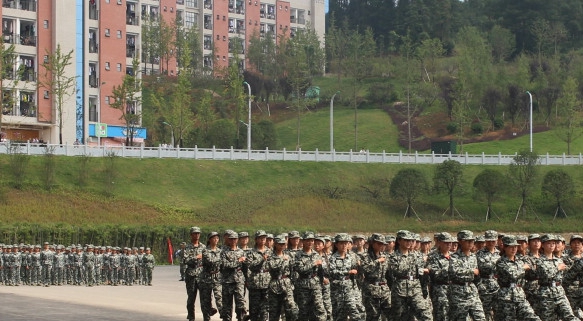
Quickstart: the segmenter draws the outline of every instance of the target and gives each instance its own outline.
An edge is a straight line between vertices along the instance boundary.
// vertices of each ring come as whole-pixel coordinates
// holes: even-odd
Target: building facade
[[[168,22],[181,21],[185,28],[197,28],[202,46],[204,65],[210,69],[225,68],[235,53],[244,59],[246,49],[252,36],[258,34],[262,36],[271,35],[277,39],[282,33],[291,36],[299,29],[312,27],[323,41],[325,24],[325,8],[323,0],[96,0],[2,0],[1,15],[4,49],[14,44],[15,60],[3,63],[1,135],[3,139],[22,141],[41,141],[58,144],[61,130],[64,144],[72,144],[76,141],[89,144],[115,145],[123,144],[128,134],[122,111],[113,107],[112,93],[115,86],[120,86],[126,74],[157,74],[162,67],[170,76],[178,74],[176,59],[172,57],[163,62],[159,56],[148,62],[142,53],[142,25],[145,19],[163,19]],[[50,89],[40,86],[48,76],[42,65],[56,49],[58,45],[63,53],[72,52],[72,63],[66,67],[66,74],[76,79],[74,94],[66,97],[61,111],[57,112],[55,98]],[[142,142],[147,134],[140,121],[131,125],[135,142]],[[126,113],[141,113],[141,106],[137,101],[126,106]],[[233,53],[233,40],[241,43],[241,52]],[[132,63],[133,59],[140,59],[140,70],[133,70]],[[59,129],[59,118],[62,118],[63,127]]]

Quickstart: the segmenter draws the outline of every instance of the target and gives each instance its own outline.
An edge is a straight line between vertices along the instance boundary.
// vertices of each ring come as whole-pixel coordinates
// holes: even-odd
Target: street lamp
[[[175,140],[174,137],[174,133],[173,126],[167,122],[164,121],[163,124],[166,125],[170,126],[171,130],[171,143],[173,149],[174,147]]]
[[[248,90],[248,113],[247,134],[247,143],[248,157],[250,160],[251,154],[251,88],[249,83],[245,81],[245,82],[242,83],[247,86]]]
[[[533,111],[532,94],[528,91],[525,92],[529,95],[529,100],[530,118],[530,151],[532,154],[533,150]]]
[[[330,103],[330,152],[332,152],[334,151],[333,142],[333,105],[335,96],[341,92],[339,91],[337,91],[332,97]]]

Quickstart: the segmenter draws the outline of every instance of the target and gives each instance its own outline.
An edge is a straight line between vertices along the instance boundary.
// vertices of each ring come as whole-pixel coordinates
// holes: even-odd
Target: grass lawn
[[[483,152],[486,154],[498,154],[499,151],[503,154],[513,154],[524,149],[529,149],[530,143],[529,135],[528,134],[509,140],[502,140],[470,144],[464,145],[464,152],[467,152],[471,154],[480,154]],[[548,153],[552,155],[560,155],[564,153],[567,154],[567,144],[558,138],[554,131],[550,130],[545,132],[537,133],[533,134],[533,150],[540,155],[544,155]],[[583,152],[583,137],[574,141],[571,145],[571,155],[577,155]]]

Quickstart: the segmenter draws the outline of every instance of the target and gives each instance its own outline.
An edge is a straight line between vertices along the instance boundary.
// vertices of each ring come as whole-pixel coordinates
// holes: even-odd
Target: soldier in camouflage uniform
[[[42,269],[40,255],[40,247],[39,245],[35,245],[33,249],[33,251],[31,255],[31,285],[35,285],[40,286],[42,282]]]
[[[223,307],[221,313],[221,317],[223,321],[232,321],[233,299],[235,302],[235,310],[238,320],[241,321],[246,317],[246,313],[244,293],[244,286],[245,278],[242,270],[243,264],[246,259],[244,251],[237,247],[238,234],[230,230],[225,233],[225,241],[226,245],[221,254],[222,291]]]
[[[436,244],[437,248],[429,254],[426,263],[426,268],[429,272],[430,282],[430,294],[433,310],[433,317],[435,321],[445,321],[449,320],[449,302],[448,297],[450,280],[449,279],[449,267],[451,258],[450,254],[451,244],[456,241],[448,232],[438,233],[436,238],[437,240]]]
[[[13,266],[14,262],[14,256],[12,252],[12,245],[8,244],[10,245],[6,245],[5,249],[6,251],[4,256],[4,260],[5,268],[4,266],[5,274],[5,279],[6,277],[5,285],[12,286],[14,285],[13,275],[14,271]]]
[[[449,275],[451,283],[449,290],[450,316],[450,320],[455,321],[465,321],[469,315],[475,321],[485,321],[486,319],[481,302],[480,302],[478,290],[474,283],[475,279],[479,274],[476,256],[471,251],[475,239],[473,233],[467,230],[462,230],[457,235],[459,246],[458,251],[452,255],[449,270]]]
[[[146,250],[145,254],[143,258],[144,274],[145,285],[152,286],[152,280],[153,272],[155,265],[155,257],[151,254],[151,250],[150,248],[146,248]]]
[[[16,245],[13,245],[13,253],[14,257],[13,259],[14,261],[13,266],[14,270],[13,274],[14,280],[14,285],[16,286],[20,286],[21,284],[21,276],[22,258],[23,260],[22,254],[18,245],[14,244]],[[50,281],[50,273],[49,275],[49,283]]]
[[[31,284],[31,266],[32,262],[31,251],[31,247],[27,245],[24,245],[23,248],[22,254],[21,275],[21,279],[24,284],[29,285]]]
[[[555,257],[553,254],[556,244],[556,236],[549,234],[544,234],[541,238],[543,252],[541,253],[540,257],[536,262],[536,269],[535,271],[539,281],[539,288],[538,297],[540,301],[539,308],[539,315],[542,320],[555,320],[557,315],[562,321],[580,320],[574,315],[561,284],[563,276],[563,271],[567,268],[561,258]]]
[[[420,278],[425,274],[424,265],[419,259],[419,256],[413,252],[413,246],[415,242],[415,234],[405,230],[400,230],[397,234],[397,244],[398,248],[389,258],[389,283],[391,283],[391,319],[396,320],[406,320],[408,315],[414,315],[418,321],[433,320],[431,309],[425,297],[424,299]]]
[[[137,261],[136,276],[138,284],[143,284],[143,256],[145,255],[144,251],[145,249],[144,247],[140,247],[138,251],[137,257]]]
[[[295,283],[295,296],[299,311],[298,319],[304,321],[325,321],[327,316],[322,297],[321,276],[323,275],[322,264],[322,257],[315,252],[312,248],[315,239],[304,240],[302,250],[295,252],[295,257],[293,267],[293,271],[297,272],[297,279]],[[288,241],[288,246],[293,243]]]
[[[525,283],[523,286],[525,293],[527,299],[537,315],[538,315],[538,305],[539,301],[538,296],[538,278],[535,272],[536,262],[539,259],[540,255],[541,242],[539,234],[530,234],[528,238],[529,252],[522,260],[532,268],[527,270],[525,276]]]
[[[580,311],[583,307],[583,261],[581,261],[583,249],[583,237],[580,235],[572,235],[570,239],[570,245],[571,251],[565,260],[565,264],[569,267],[565,274],[563,282],[563,286],[573,311],[581,319]]]
[[[185,281],[185,272],[187,267],[184,263],[183,256],[184,258],[184,251],[186,247],[186,242],[182,242],[180,243],[180,247],[174,254],[174,260],[178,261],[179,263],[180,278],[179,281]]]
[[[332,307],[330,290],[329,269],[329,261],[331,254],[326,251],[326,240],[324,236],[317,236],[314,240],[314,248],[317,253],[322,257],[322,273],[321,277],[322,297],[327,316],[326,320],[331,321],[332,319]]]
[[[476,252],[476,256],[480,273],[480,280],[478,284],[478,290],[482,304],[487,320],[492,320],[493,318],[494,299],[499,288],[498,283],[495,278],[495,273],[496,263],[500,257],[500,253],[496,246],[498,239],[498,233],[493,230],[486,231],[484,236],[485,240],[485,247]]]
[[[136,280],[136,267],[138,262],[137,259],[137,248],[132,248],[128,253],[126,257],[126,265],[127,269],[126,274],[126,285],[129,286],[133,286]]]
[[[84,262],[84,268],[86,272],[87,280],[87,286],[91,287],[95,285],[95,258],[94,247],[93,245],[89,245],[83,257]]]
[[[391,302],[391,293],[388,285],[387,278],[389,266],[389,262],[382,250],[386,244],[385,238],[382,234],[374,233],[369,240],[369,246],[367,254],[363,259],[361,266],[364,278],[362,292],[363,302],[366,312],[366,321],[380,321],[382,316],[389,317]]]
[[[271,255],[271,251],[266,246],[267,233],[263,230],[257,230],[255,234],[255,246],[246,255],[246,261],[248,268],[248,272],[247,287],[249,291],[249,312],[250,320],[255,321],[267,321],[268,309],[267,302],[268,304],[267,295],[270,279],[270,275],[265,265],[268,257]]]
[[[520,320],[533,321],[539,321],[540,319],[534,312],[527,300],[524,292],[521,286],[525,275],[525,271],[532,268],[516,256],[519,245],[516,241],[516,237],[509,235],[505,235],[502,239],[504,253],[496,263],[495,271],[500,287],[496,295],[496,299],[494,302],[494,320],[499,321],[516,321]]]
[[[197,294],[200,289],[199,281],[200,282],[199,276],[202,268],[201,261],[205,247],[205,245],[200,243],[200,235],[201,231],[200,228],[195,226],[190,228],[190,242],[186,247],[184,251],[183,262],[187,267],[185,273],[185,280],[187,296],[187,301],[186,305],[187,311],[187,319],[194,320],[195,303]]]
[[[119,276],[120,276],[121,264],[121,257],[119,253],[119,249],[120,248],[116,247],[112,249],[112,253],[109,257],[109,278],[112,286],[118,286],[120,281]]]
[[[63,247],[62,245],[58,245],[56,249],[56,252],[54,258],[53,268],[55,277],[55,281],[56,285],[60,286],[63,285],[65,278],[65,257],[63,252],[62,251]]]
[[[200,303],[204,321],[210,321],[210,317],[222,309],[222,292],[220,268],[221,264],[221,250],[218,246],[219,238],[219,234],[216,232],[211,232],[208,234],[206,247],[202,255],[202,270],[200,274]],[[217,309],[213,308],[212,304],[213,294]]]
[[[278,235],[274,240],[274,253],[267,259],[266,268],[269,272],[271,277],[270,280],[268,294],[269,321],[279,321],[284,311],[286,321],[294,321],[298,320],[298,307],[294,300],[293,293],[294,288],[291,282],[291,271],[292,259],[285,251],[287,241],[283,235]]]
[[[359,304],[360,295],[355,294],[359,290],[355,280],[358,273],[358,263],[354,256],[348,254],[348,244],[351,240],[350,236],[345,233],[340,233],[335,238],[335,243],[337,251],[330,257],[330,267],[331,295],[332,301],[333,321],[344,321],[348,316],[352,320],[365,320],[358,306]],[[313,235],[306,235],[309,241],[310,237],[313,242]],[[306,236],[303,241],[306,242]]]
[[[49,248],[49,244],[48,242],[44,242],[44,249],[41,253],[42,276],[43,283],[45,287],[48,287],[51,283],[52,274],[52,270],[54,258],[54,254]]]

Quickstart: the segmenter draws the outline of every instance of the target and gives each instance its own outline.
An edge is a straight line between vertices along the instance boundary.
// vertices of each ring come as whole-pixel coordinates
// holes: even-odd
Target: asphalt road
[[[154,269],[153,286],[98,286],[94,287],[78,286],[55,286],[47,287],[25,286],[0,286],[0,321],[22,321],[26,320],[53,321],[103,320],[114,321],[182,321],[186,320],[186,294],[184,282],[179,282],[179,266],[159,266]],[[202,319],[198,298],[195,307],[197,321]],[[211,320],[220,321],[219,315],[214,315]]]

